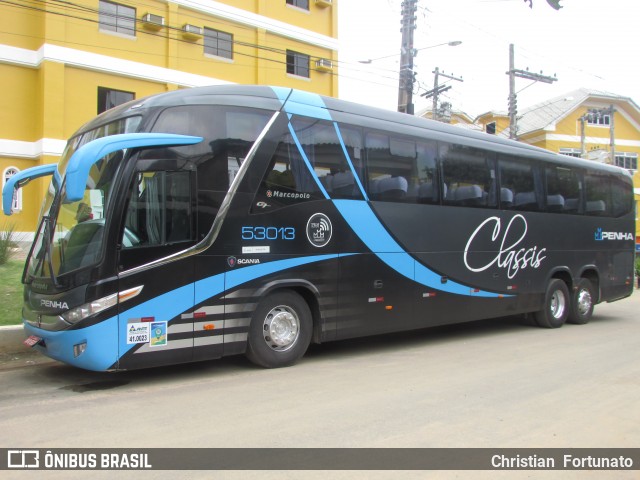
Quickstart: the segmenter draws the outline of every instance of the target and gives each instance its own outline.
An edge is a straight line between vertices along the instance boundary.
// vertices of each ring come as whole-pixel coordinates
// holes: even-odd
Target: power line
[[[19,3],[15,1],[0,0],[0,4],[4,4],[11,7],[37,12],[50,14],[66,18],[96,24],[100,24],[99,20],[56,10],[60,8],[73,11],[97,15],[110,16],[114,18],[121,18],[117,16],[101,13],[96,9],[60,0],[50,0]],[[136,33],[162,38],[191,45],[195,44],[204,47],[204,40],[195,42],[180,38],[183,31],[180,27],[165,25],[167,33],[159,33],[143,29],[136,29]],[[287,55],[287,49],[263,45],[237,40],[234,35],[232,45],[256,49],[260,51]],[[277,64],[286,65],[286,61],[251,54],[234,49],[232,54],[244,57],[262,60]],[[65,41],[66,43],[86,47],[96,47],[114,51],[134,52],[130,49],[121,49],[86,43]],[[11,32],[2,32],[8,34],[32,38],[42,38],[42,37]],[[350,63],[333,59],[332,63],[353,65]],[[134,18],[136,25],[145,24],[142,19]],[[171,56],[151,53],[157,57],[172,58]],[[337,72],[328,72],[322,72],[337,76]],[[218,23],[208,18],[208,23]],[[319,70],[311,67],[310,70]],[[205,59],[199,61],[209,61]]]

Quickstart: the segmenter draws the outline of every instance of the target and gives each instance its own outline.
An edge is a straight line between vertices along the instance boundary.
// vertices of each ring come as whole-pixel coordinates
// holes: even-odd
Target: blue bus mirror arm
[[[48,164],[44,165],[40,165],[23,170],[10,177],[7,181],[2,192],[2,206],[4,214],[8,216],[12,215],[12,206],[14,194],[15,191],[24,186],[32,180],[41,177],[55,174],[58,179],[59,177],[56,170],[58,166],[55,164]]]
[[[103,137],[92,141],[78,148],[70,158],[66,175],[66,201],[71,202],[80,201],[83,197],[90,169],[99,159],[115,151],[132,148],[190,145],[203,141],[202,137],[160,133],[131,133]]]

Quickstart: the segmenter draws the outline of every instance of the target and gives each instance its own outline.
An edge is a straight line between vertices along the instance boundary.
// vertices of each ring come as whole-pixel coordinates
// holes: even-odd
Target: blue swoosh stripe
[[[492,298],[496,298],[504,295],[483,291],[472,291],[471,287],[452,281],[441,283],[441,276],[419,263],[404,250],[391,236],[375,215],[367,202],[354,200],[333,200],[334,204],[340,213],[363,243],[382,261],[402,275],[427,287],[437,290],[460,295]]]
[[[232,270],[225,273],[215,275],[195,282],[195,304],[198,304],[214,296],[248,282],[274,273],[303,265],[336,258],[340,255],[334,254],[327,254],[294,258],[274,261],[261,264],[248,266]]]

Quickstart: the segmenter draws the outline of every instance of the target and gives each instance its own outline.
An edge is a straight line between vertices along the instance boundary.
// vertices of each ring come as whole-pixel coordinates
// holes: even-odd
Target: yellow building
[[[192,0],[134,2],[127,0],[78,0],[74,2],[36,2],[17,0],[10,3],[0,3],[0,166],[3,185],[12,174],[29,167],[57,162],[67,139],[85,122],[105,110],[126,101],[179,88],[230,83],[275,85],[296,88],[330,96],[337,96],[337,8],[335,0],[231,0],[206,1]],[[14,214],[8,218],[3,214],[0,230],[11,224],[25,241],[32,237],[46,181],[36,180],[20,191],[14,201]]]

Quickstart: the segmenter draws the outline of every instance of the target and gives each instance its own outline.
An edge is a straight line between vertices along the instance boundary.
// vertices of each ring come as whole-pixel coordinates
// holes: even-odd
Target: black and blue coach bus
[[[122,370],[210,359],[242,353],[264,367],[287,366],[301,358],[309,344],[530,312],[542,328],[589,321],[595,304],[629,297],[633,290],[634,224],[632,180],[624,169],[562,156],[523,144],[430,121],[290,89],[259,86],[216,86],[170,92],[119,106],[90,121],[71,138],[59,164],[21,171],[2,192],[5,211],[9,211],[12,192],[33,177],[52,174],[34,241],[23,273],[26,342],[52,358],[90,370]]]

